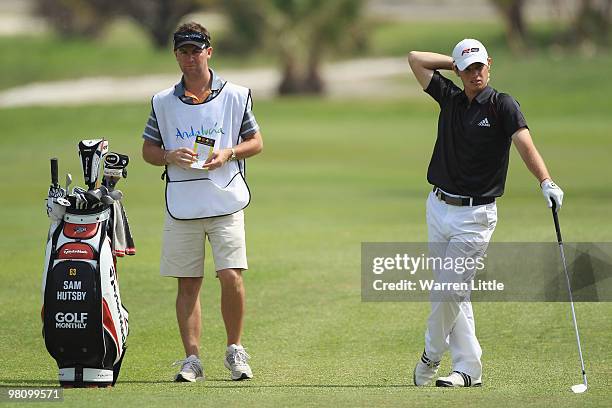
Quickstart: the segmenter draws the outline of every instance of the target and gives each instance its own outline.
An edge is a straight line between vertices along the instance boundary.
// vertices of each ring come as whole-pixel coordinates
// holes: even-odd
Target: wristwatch
[[[233,161],[237,160],[237,158],[236,153],[234,148],[231,148],[231,151],[232,153],[229,159],[229,161]]]

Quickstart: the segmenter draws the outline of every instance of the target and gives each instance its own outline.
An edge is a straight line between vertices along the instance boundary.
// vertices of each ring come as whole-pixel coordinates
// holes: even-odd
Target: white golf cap
[[[460,71],[464,71],[468,66],[474,63],[479,63],[488,64],[488,54],[483,44],[479,41],[475,39],[464,39],[455,46],[452,54],[453,62]]]

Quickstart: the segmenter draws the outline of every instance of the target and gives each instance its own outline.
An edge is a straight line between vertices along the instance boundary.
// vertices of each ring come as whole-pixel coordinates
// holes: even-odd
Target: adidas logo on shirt
[[[477,126],[482,127],[490,127],[490,122],[489,124],[488,118],[485,118],[477,124]]]

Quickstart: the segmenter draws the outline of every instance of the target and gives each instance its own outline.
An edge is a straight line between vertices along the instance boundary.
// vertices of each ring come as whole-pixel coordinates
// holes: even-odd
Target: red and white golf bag
[[[117,380],[125,352],[128,333],[128,313],[121,300],[113,241],[115,220],[125,215],[121,203],[79,203],[78,197],[63,193],[64,205],[57,204],[58,198],[49,194],[47,207],[52,221],[49,231],[42,282],[43,304],[41,314],[45,344],[50,355],[56,360],[59,370],[59,381],[62,386],[82,387],[87,386],[113,386]],[[60,190],[56,175],[53,185]]]

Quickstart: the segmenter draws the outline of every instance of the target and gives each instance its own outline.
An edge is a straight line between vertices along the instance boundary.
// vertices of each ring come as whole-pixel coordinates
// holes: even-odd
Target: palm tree
[[[278,56],[282,67],[282,78],[278,91],[282,95],[304,93],[323,94],[325,87],[321,72],[322,61],[328,53],[347,50],[363,42],[362,28],[359,24],[363,6],[363,0],[227,0],[223,2],[233,27],[232,33],[243,37],[251,49],[266,46]]]

